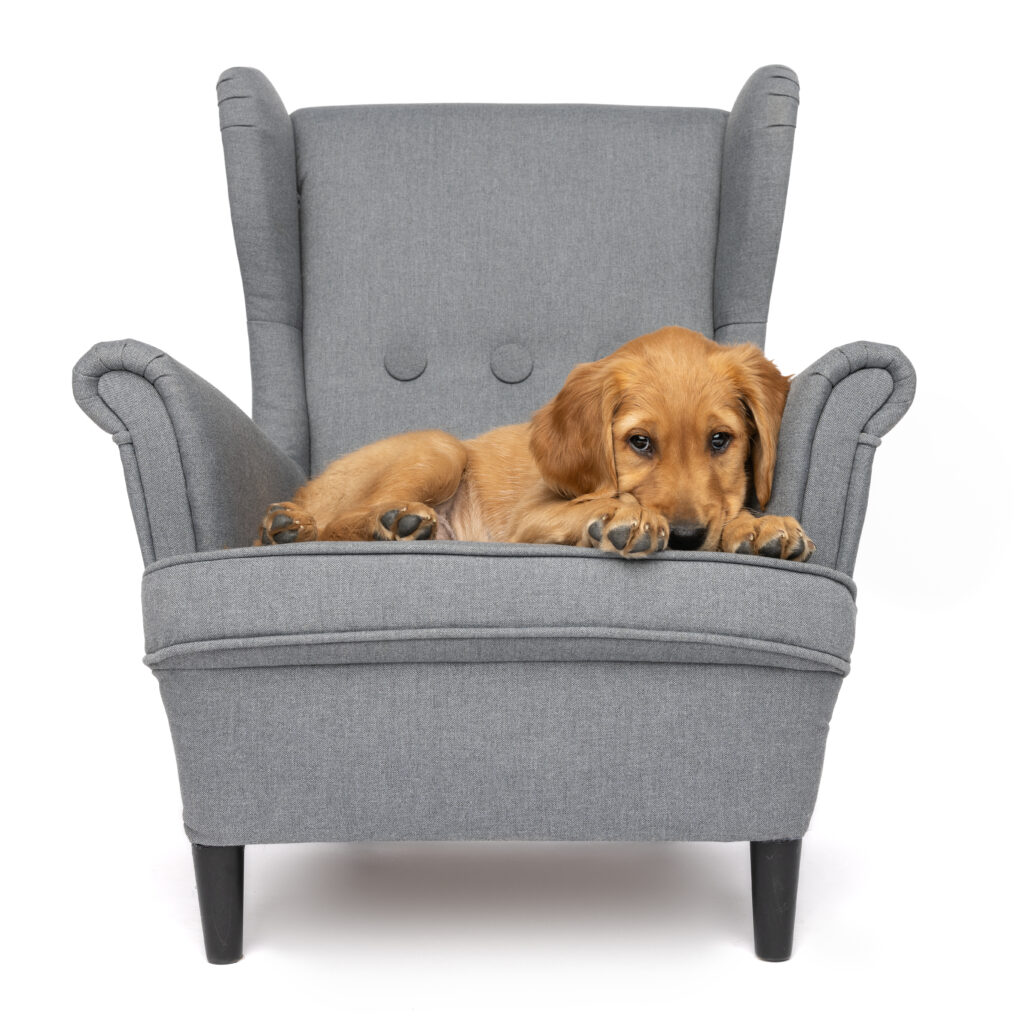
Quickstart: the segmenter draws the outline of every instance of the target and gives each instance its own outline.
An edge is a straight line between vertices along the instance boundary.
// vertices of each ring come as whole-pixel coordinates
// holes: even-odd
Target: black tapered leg
[[[759,959],[775,962],[788,960],[791,955],[793,939],[801,846],[801,839],[773,841],[751,841],[750,846],[755,953]]]
[[[211,964],[228,964],[237,962],[242,956],[244,865],[244,846],[207,846],[193,843],[192,848],[203,932],[207,959]]]

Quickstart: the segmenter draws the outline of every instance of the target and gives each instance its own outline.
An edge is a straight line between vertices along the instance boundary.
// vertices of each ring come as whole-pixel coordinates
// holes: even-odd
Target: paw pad
[[[414,533],[423,521],[422,517],[414,514],[408,514],[401,517],[397,523],[397,533],[399,537],[405,537]]]
[[[620,551],[624,548],[629,538],[633,528],[631,524],[623,524],[614,527],[608,531],[607,538],[614,547]]]
[[[633,553],[642,553],[648,551],[651,547],[652,542],[649,530],[645,530],[644,532],[636,542],[632,548]]]
[[[272,504],[265,514],[256,545],[266,546],[290,543],[300,540],[309,540],[316,539],[316,528],[310,516],[290,504]]]
[[[436,518],[428,506],[416,505],[424,511],[420,513],[410,511],[406,505],[389,509],[380,515],[377,521],[378,527],[372,532],[376,540],[389,540],[408,539],[419,540],[432,539],[437,528]]]

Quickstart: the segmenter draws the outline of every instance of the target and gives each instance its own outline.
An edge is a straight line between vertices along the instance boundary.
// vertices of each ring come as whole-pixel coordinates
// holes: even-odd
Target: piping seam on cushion
[[[385,642],[400,643],[415,640],[486,640],[513,641],[540,639],[563,640],[659,640],[684,646],[697,644],[733,649],[755,650],[779,654],[840,669],[845,673],[850,669],[849,659],[819,649],[786,642],[718,634],[679,631],[568,626],[564,627],[520,627],[514,636],[500,635],[502,627],[436,628],[283,634],[174,642],[148,652],[142,661],[150,668],[181,654],[311,645],[377,643]]]

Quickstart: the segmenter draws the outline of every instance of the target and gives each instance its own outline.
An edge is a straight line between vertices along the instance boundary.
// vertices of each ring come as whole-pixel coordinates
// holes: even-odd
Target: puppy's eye
[[[710,442],[710,446],[713,453],[719,454],[725,451],[728,447],[732,439],[730,434],[722,432],[717,432],[711,435]]]
[[[653,453],[653,442],[649,436],[640,434],[636,434],[629,437],[628,442],[632,448],[640,454],[649,455]]]

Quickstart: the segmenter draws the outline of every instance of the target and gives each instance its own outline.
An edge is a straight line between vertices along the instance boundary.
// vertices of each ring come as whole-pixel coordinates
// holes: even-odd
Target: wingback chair
[[[875,448],[912,402],[914,371],[897,348],[861,342],[834,349],[792,381],[769,511],[798,516],[818,548],[808,565],[742,555],[670,551],[632,563],[604,552],[559,546],[447,542],[252,545],[263,512],[340,454],[384,435],[436,426],[464,437],[527,418],[557,392],[571,368],[665,324],[685,325],[721,342],[763,342],[787,186],[798,100],[797,76],[784,66],[755,71],[731,110],[572,105],[426,105],[313,107],[288,113],[267,78],[256,69],[231,68],[217,82],[233,226],[245,294],[253,385],[253,418],[163,351],[133,340],[97,344],[74,367],[74,396],[118,445],[142,554],[146,662],[158,678],[173,738],[209,961],[226,964],[242,956],[243,853],[245,844],[369,840],[665,840],[750,842],[756,954],[772,961],[790,956],[800,847],[815,802],[830,715],[852,651],[855,609],[853,570]]]

